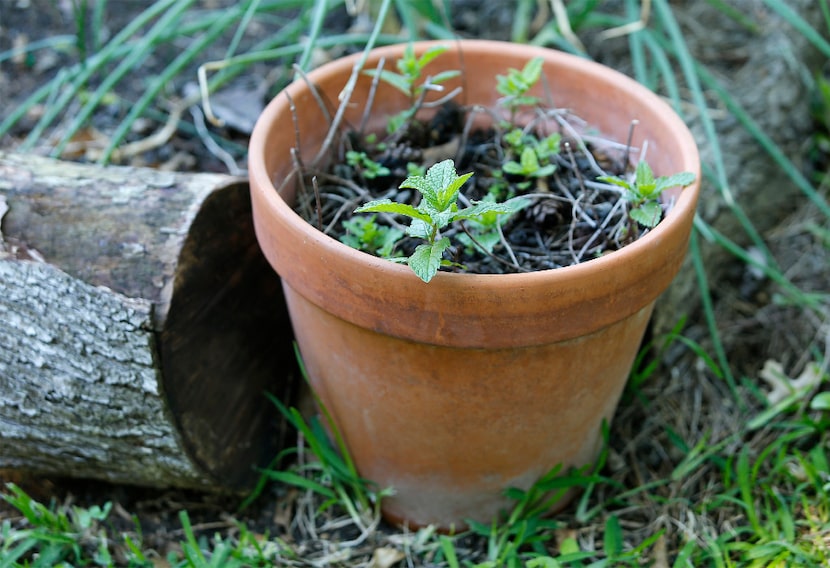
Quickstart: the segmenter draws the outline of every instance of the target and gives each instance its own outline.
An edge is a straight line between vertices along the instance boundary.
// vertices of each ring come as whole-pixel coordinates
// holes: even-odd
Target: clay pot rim
[[[439,271],[429,285],[435,285],[443,281],[461,286],[491,286],[497,288],[505,286],[530,285],[541,279],[550,285],[560,281],[585,278],[587,274],[611,269],[614,264],[628,262],[630,257],[656,253],[669,232],[677,230],[673,221],[694,213],[700,186],[700,161],[696,144],[685,124],[664,101],[651,91],[625,75],[595,62],[566,53],[545,48],[490,40],[433,40],[413,43],[417,53],[433,45],[453,45],[467,53],[484,49],[496,49],[529,58],[539,55],[557,60],[555,64],[570,67],[579,66],[579,72],[606,81],[610,74],[617,76],[615,86],[621,90],[631,92],[648,104],[666,108],[666,121],[675,122],[673,130],[683,165],[677,171],[691,171],[696,175],[695,182],[681,191],[666,218],[646,235],[620,249],[576,265],[523,273],[491,274],[464,273]],[[350,263],[367,271],[383,271],[386,277],[420,280],[408,266],[390,262],[344,244],[314,227],[293,210],[279,194],[266,167],[266,160],[255,157],[249,163],[249,175],[258,181],[251,186],[261,192],[268,206],[280,215],[288,228],[304,241],[310,240],[334,254],[346,257]],[[267,132],[277,116],[289,110],[289,104],[284,92],[294,93],[308,87],[303,79],[298,79],[270,101],[258,120],[251,137],[250,148],[266,148]],[[362,53],[357,53],[325,64],[307,74],[308,80],[312,83],[324,75],[342,75],[347,78]],[[376,48],[372,56],[392,58],[407,44],[395,44]]]

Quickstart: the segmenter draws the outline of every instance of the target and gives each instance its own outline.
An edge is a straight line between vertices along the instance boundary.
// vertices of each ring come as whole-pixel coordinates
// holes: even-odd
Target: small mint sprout
[[[647,228],[652,228],[658,224],[662,217],[663,210],[660,201],[660,196],[664,191],[673,187],[684,187],[694,182],[696,176],[690,172],[683,172],[668,176],[655,177],[651,168],[646,161],[640,161],[637,166],[633,182],[617,176],[600,176],[599,180],[624,188],[626,192],[625,197],[632,204],[629,215],[632,220]]]
[[[365,251],[383,258],[389,258],[395,246],[405,234],[399,229],[377,224],[375,215],[368,217],[354,217],[341,223],[346,232],[340,239],[343,243],[356,249]]]
[[[527,94],[540,79],[544,61],[543,57],[535,57],[529,61],[522,70],[509,69],[507,75],[497,75],[496,91],[504,97],[499,102],[514,114],[519,107],[537,105],[539,98]]]
[[[381,80],[400,91],[410,98],[411,106],[390,118],[387,127],[387,132],[391,134],[397,131],[413,118],[420,105],[419,97],[426,89],[437,90],[442,90],[441,84],[452,78],[459,76],[460,72],[456,70],[449,70],[437,73],[431,76],[425,76],[425,69],[430,62],[448,50],[448,46],[439,45],[428,48],[420,57],[416,57],[411,43],[405,48],[403,56],[396,63],[397,72],[384,69],[379,71],[375,69],[364,71],[364,74],[374,77],[378,75]]]
[[[556,169],[556,166],[552,164],[541,165],[536,150],[526,145],[522,151],[520,158],[520,162],[510,161],[506,162],[502,167],[503,171],[508,174],[537,178],[546,177],[552,175]]]
[[[352,151],[346,151],[346,158],[347,164],[360,170],[364,178],[369,179],[390,175],[391,172],[388,168],[373,160],[364,152]]]

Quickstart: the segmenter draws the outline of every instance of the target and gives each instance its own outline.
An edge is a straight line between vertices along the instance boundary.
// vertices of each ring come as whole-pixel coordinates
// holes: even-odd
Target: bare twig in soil
[[[365,128],[371,113],[371,111],[376,93],[380,80],[382,71],[385,64],[385,58],[381,57],[376,68],[370,87],[368,99],[366,102],[364,110],[358,130],[361,135],[364,134]]]
[[[312,176],[311,180],[315,198],[318,227],[318,230],[323,231],[322,204],[321,202],[319,189],[318,187],[317,176]]]
[[[513,261],[512,263],[505,260],[492,253],[473,236],[464,223],[462,223],[462,230],[470,239],[480,251],[490,258],[499,263],[512,269],[517,272],[527,272],[527,270],[523,269],[515,259],[515,257],[509,246],[506,247]],[[499,233],[503,236],[501,232],[501,228],[499,225]],[[504,245],[504,240],[501,241]]]
[[[631,121],[627,138],[623,161],[624,165],[629,163],[631,147],[633,138],[634,131],[639,122],[639,121],[635,119]]]

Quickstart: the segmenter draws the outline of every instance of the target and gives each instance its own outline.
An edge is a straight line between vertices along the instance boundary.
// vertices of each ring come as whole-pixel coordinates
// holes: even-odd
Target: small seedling
[[[404,232],[396,228],[377,224],[375,215],[368,217],[354,217],[341,223],[343,227],[348,232],[340,238],[341,242],[353,248],[367,252],[385,258],[389,257],[398,241],[404,236]]]
[[[544,58],[536,57],[529,61],[522,70],[509,69],[507,75],[497,75],[496,91],[504,97],[499,101],[501,105],[511,111],[511,123],[519,107],[537,105],[540,98],[526,94],[540,80]]]
[[[692,183],[695,179],[695,175],[690,172],[684,172],[672,175],[655,178],[652,170],[646,161],[640,161],[635,172],[635,178],[633,182],[617,176],[602,176],[597,179],[625,188],[626,192],[626,199],[632,204],[629,215],[632,220],[648,228],[653,228],[659,223],[663,212],[660,200],[661,192],[673,187],[684,187]]]
[[[460,189],[473,173],[458,175],[453,160],[447,159],[434,165],[428,169],[425,176],[410,176],[399,185],[400,189],[415,189],[421,193],[422,199],[418,207],[385,199],[372,201],[356,209],[355,213],[381,212],[402,215],[411,219],[411,223],[407,230],[409,236],[424,240],[408,258],[390,259],[400,262],[405,262],[425,282],[429,282],[435,275],[441,266],[451,266],[451,261],[442,258],[451,243],[449,238],[441,235],[441,230],[453,222],[481,218],[485,213],[505,214],[515,212],[525,206],[524,200],[515,199],[500,203],[489,201],[481,201],[462,209],[458,209],[457,200]]]
[[[351,150],[346,153],[347,164],[355,168],[359,169],[364,178],[369,179],[374,179],[378,177],[387,176],[391,173],[388,168],[373,160],[364,152]]]
[[[527,146],[522,149],[519,162],[511,161],[506,162],[502,167],[503,171],[508,174],[538,178],[550,176],[556,170],[556,166],[552,164],[542,165],[535,149],[529,146]]]
[[[511,150],[519,156],[519,161],[509,160],[502,166],[503,173],[527,177],[540,178],[552,175],[557,166],[551,162],[552,158],[559,153],[560,147],[561,135],[556,132],[541,140],[530,134],[525,134],[521,129],[514,129],[505,135],[504,139]]]
[[[458,70],[449,70],[424,78],[424,82],[418,83],[423,77],[426,66],[432,61],[447,50],[447,46],[440,45],[431,47],[424,52],[420,57],[416,57],[412,45],[411,43],[405,48],[404,55],[395,63],[399,73],[387,70],[368,70],[364,72],[370,76],[377,76],[409,97],[411,104],[409,108],[389,118],[387,125],[387,132],[393,133],[401,129],[415,114],[423,101],[422,97],[427,90],[441,90],[440,84],[460,74]]]

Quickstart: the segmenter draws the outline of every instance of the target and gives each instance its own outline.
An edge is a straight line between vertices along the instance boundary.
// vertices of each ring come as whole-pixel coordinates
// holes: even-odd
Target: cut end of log
[[[255,479],[254,465],[263,465],[272,459],[282,445],[276,410],[266,397],[268,391],[284,401],[290,394],[291,380],[296,376],[290,326],[278,278],[262,255],[255,240],[247,184],[237,183],[212,193],[206,200],[193,222],[181,252],[169,310],[161,335],[163,386],[187,448],[193,458],[222,486],[245,487]]]

